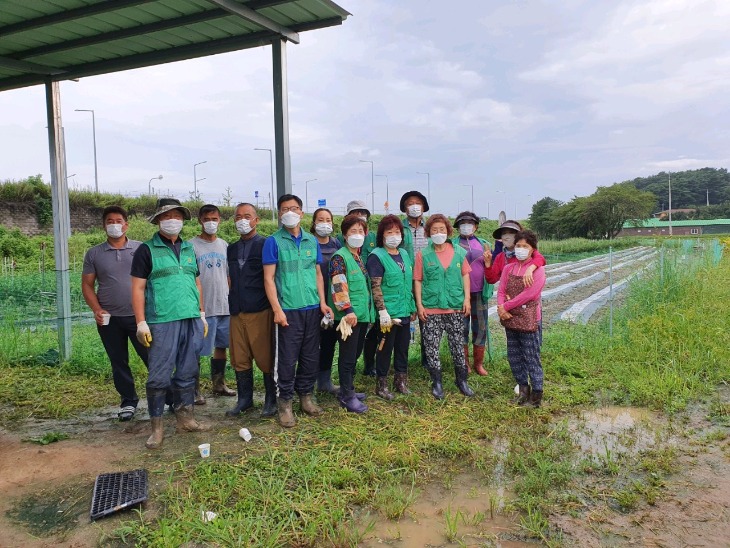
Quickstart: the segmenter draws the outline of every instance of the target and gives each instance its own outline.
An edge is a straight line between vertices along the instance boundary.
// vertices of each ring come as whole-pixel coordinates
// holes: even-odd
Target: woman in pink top
[[[507,343],[507,356],[513,375],[519,386],[518,405],[540,407],[543,394],[543,372],[540,355],[541,339],[541,292],[545,283],[545,274],[544,267],[540,266],[533,271],[533,283],[528,287],[524,280],[525,272],[535,266],[534,254],[537,250],[537,235],[531,231],[520,231],[515,237],[515,245],[514,250],[516,261],[505,266],[502,272],[498,292],[498,314],[502,323],[512,321],[514,316],[528,316],[534,311],[533,321],[511,328],[505,324]]]
[[[442,337],[445,331],[454,364],[457,388],[467,397],[475,395],[467,383],[467,368],[463,350],[464,340],[464,318],[469,316],[471,307],[469,274],[471,269],[466,258],[466,253],[459,245],[455,246],[448,240],[453,230],[449,221],[444,215],[436,214],[430,217],[425,227],[426,234],[430,237],[430,243],[416,255],[413,273],[414,285],[414,293],[418,315],[423,323],[422,334],[422,342],[426,360],[426,367],[431,375],[433,396],[437,399],[443,399],[442,376],[439,350]]]

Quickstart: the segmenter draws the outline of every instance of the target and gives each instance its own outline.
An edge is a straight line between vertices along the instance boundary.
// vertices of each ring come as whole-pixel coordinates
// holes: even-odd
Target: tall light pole
[[[276,214],[274,206],[274,202],[276,195],[274,188],[273,160],[273,154],[271,149],[263,148],[254,148],[254,150],[259,151],[269,151],[270,161],[271,187],[271,200],[272,220],[276,221]]]
[[[98,178],[97,150],[96,144],[95,123],[95,113],[93,109],[75,109],[75,111],[80,112],[90,112],[92,116],[92,122],[93,144],[94,163],[95,175],[95,192],[99,193]]]
[[[311,182],[319,180],[317,178],[305,181],[305,212],[308,212],[308,183]]]
[[[490,210],[491,202],[487,202],[487,219],[491,218],[490,217]]]
[[[152,195],[151,186],[152,179],[153,180],[161,180],[163,179],[163,175],[159,175],[159,176],[151,178],[148,183],[148,195]]]
[[[673,233],[672,228],[672,203],[671,180],[671,172],[668,172],[668,189],[669,195],[668,193],[669,213],[669,234],[671,237]]]
[[[530,216],[532,211],[532,202],[531,197],[532,199],[532,194],[527,194],[529,206],[529,210],[528,214],[526,218]]]
[[[389,179],[387,174],[375,174],[375,176],[381,177],[385,177],[386,181],[386,195],[385,208],[387,214],[389,211]]]
[[[375,203],[374,198],[375,194],[374,189],[374,162],[366,160],[360,160],[360,162],[365,163],[371,163],[371,205],[372,209],[371,214],[375,214]]]
[[[418,174],[423,174],[427,175],[427,198],[430,204],[431,199],[430,192],[430,172],[415,172]]]
[[[709,208],[710,203],[709,198],[709,189],[706,189],[706,204]]]
[[[474,186],[471,184],[464,184],[461,186],[470,187],[471,189],[471,211],[474,212]]]
[[[198,165],[201,165],[207,163],[207,161],[203,161],[194,164],[194,188],[193,199],[198,200],[197,183],[199,181],[205,180],[207,178],[204,178],[198,179],[196,170]]]

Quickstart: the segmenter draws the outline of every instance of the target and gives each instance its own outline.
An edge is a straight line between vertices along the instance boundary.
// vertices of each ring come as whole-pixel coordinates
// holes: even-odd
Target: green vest
[[[186,241],[181,241],[180,256],[179,260],[172,249],[165,244],[160,237],[159,232],[154,234],[153,238],[145,243],[150,250],[152,261],[152,270],[147,280],[145,291],[145,311],[146,321],[152,324],[163,323],[185,319],[196,318],[200,316],[200,296],[196,283],[196,277],[198,270],[196,258],[193,245]]]
[[[381,286],[385,307],[392,318],[404,318],[416,311],[412,290],[413,272],[412,261],[405,250],[399,249],[405,268],[405,272],[401,271],[400,266],[392,259],[384,248],[376,247],[372,252],[380,261],[385,271]]]
[[[431,243],[422,250],[423,266],[423,277],[421,295],[423,307],[429,309],[460,310],[464,302],[464,287],[462,273],[462,265],[466,258],[466,252],[458,246],[454,246],[454,255],[448,269],[444,269]]]
[[[363,245],[361,249],[361,259],[363,264],[367,264],[367,260],[370,253],[375,249],[376,245],[376,231],[369,230],[365,237]],[[345,247],[346,243],[343,235],[339,234],[336,238],[340,243],[342,247]]]
[[[357,317],[358,322],[367,323],[375,322],[375,311],[371,293],[369,277],[365,275],[347,247],[343,247],[334,254],[342,257],[345,262],[349,296],[351,305]],[[337,310],[333,303],[333,298],[331,292],[328,296],[328,302],[334,313],[335,320],[339,321],[344,315],[341,311]]]
[[[492,284],[488,284],[485,279],[485,282],[483,286],[482,295],[484,302],[487,302],[489,298],[493,297],[494,287]],[[461,247],[459,241],[461,237],[457,235],[451,239],[454,248]],[[477,240],[481,243],[482,247],[486,249],[489,244],[486,240],[475,236]]]
[[[411,261],[415,261],[414,244],[414,239],[408,221],[408,216],[402,218],[403,232],[403,239],[399,247],[405,250],[408,254],[411,259]]]
[[[298,248],[293,237],[286,229],[282,228],[272,235],[278,245],[278,261],[275,274],[275,280],[279,301],[283,310],[298,310],[320,304],[316,280],[317,240],[312,234],[303,231],[300,226],[301,240]]]

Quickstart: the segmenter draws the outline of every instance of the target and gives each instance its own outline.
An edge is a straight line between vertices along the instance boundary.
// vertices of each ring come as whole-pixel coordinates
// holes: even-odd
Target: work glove
[[[390,331],[393,323],[389,314],[386,309],[384,309],[379,311],[380,328],[383,333],[386,333]]]
[[[203,334],[204,338],[207,337],[208,333],[208,324],[205,317],[205,313],[204,312],[200,312],[200,319],[202,320],[203,324]]]
[[[340,331],[343,342],[353,333],[352,327],[347,323],[344,316],[340,321],[336,329],[338,331]]]
[[[146,321],[140,321],[137,325],[136,337],[139,342],[145,347],[150,347],[152,341],[152,337],[150,329]]]

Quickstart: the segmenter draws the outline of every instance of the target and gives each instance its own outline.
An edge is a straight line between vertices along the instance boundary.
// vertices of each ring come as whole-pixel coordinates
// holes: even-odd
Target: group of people
[[[408,355],[413,323],[420,323],[422,363],[430,374],[433,398],[444,399],[440,345],[445,334],[454,366],[456,387],[466,398],[475,395],[467,380],[470,371],[485,376],[484,358],[488,335],[488,302],[498,281],[498,314],[507,331],[508,359],[519,388],[518,405],[539,406],[542,398],[540,293],[545,281],[545,260],[537,250],[537,237],[515,221],[506,221],[492,234],[499,244],[493,248],[476,234],[481,219],[471,211],[460,212],[453,223],[439,212],[424,218],[430,207],[425,196],[416,190],[402,195],[399,208],[406,216],[385,215],[373,232],[369,228],[370,211],[361,200],[349,202],[337,236],[332,213],[324,207],[314,211],[309,232],[302,227],[302,199],[289,193],[278,198],[277,206],[281,228],[268,238],[257,233],[258,212],[250,202],[235,207],[235,226],[240,238],[230,246],[217,235],[222,216],[216,205],[204,205],[198,212],[201,234],[186,242],[179,237],[185,220],[191,219],[191,212],[174,198],[160,198],[150,220],[159,230],[145,243],[127,239],[127,214],[122,207],[110,206],[102,212],[107,241],[87,251],[82,278],[83,295],[94,314],[100,337],[111,362],[115,386],[121,397],[119,420],[131,420],[139,400],[129,365],[128,340],[149,370],[146,389],[152,432],[145,445],[152,450],[163,445],[163,413],[166,404],[173,410],[180,431],[204,431],[211,427],[194,419],[194,406],[206,403],[199,389],[200,356],[209,356],[213,393],[237,398],[235,406],[225,414],[233,417],[253,407],[253,362],[263,373],[265,394],[262,416],[276,416],[283,428],[297,425],[292,403],[297,395],[302,413],[318,417],[323,411],[312,397],[315,389],[333,394],[348,412],[366,413],[366,394],[355,391],[356,363],[362,354],[365,374],[376,377],[375,395],[385,400],[409,393]],[[225,385],[226,348],[237,380],[235,392]],[[339,387],[332,382],[333,359],[337,346]],[[395,372],[389,384],[391,362]]]

